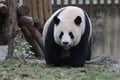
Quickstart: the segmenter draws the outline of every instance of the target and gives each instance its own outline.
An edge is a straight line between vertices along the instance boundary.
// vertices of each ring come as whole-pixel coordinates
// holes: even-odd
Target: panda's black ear
[[[77,16],[74,21],[76,25],[80,25],[80,24],[82,21],[80,16]]]
[[[54,18],[54,22],[57,26],[59,24],[60,20],[56,15]]]

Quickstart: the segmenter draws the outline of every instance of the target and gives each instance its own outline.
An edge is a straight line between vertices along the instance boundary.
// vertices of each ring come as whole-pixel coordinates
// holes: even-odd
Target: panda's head
[[[54,25],[55,23],[54,30],[54,38],[56,43],[61,46],[65,49],[70,49],[72,47],[77,45],[80,41],[81,37],[84,32],[83,27],[81,27],[82,20],[81,16],[77,16],[73,18],[75,19],[61,19],[56,16],[54,18]]]

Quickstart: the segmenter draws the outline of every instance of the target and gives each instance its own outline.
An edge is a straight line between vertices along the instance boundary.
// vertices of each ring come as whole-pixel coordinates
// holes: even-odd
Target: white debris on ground
[[[120,68],[120,60],[117,64],[113,64],[113,67]]]
[[[102,56],[100,57],[101,56],[97,57],[91,60],[92,61],[87,61],[86,64],[99,65],[97,66],[102,65],[115,68],[120,68],[120,61],[118,59],[110,57],[111,56]],[[36,63],[41,64],[46,64],[46,62],[43,58],[42,60],[36,59],[25,59],[26,62]]]
[[[25,61],[33,63],[44,64],[46,64],[46,62],[43,58],[42,60],[36,59],[25,59]]]
[[[91,64],[95,65],[93,64],[98,65],[104,65],[109,67],[113,67],[120,68],[120,63],[119,59],[113,58],[109,56],[99,56],[92,59],[92,60],[87,62],[87,64]]]

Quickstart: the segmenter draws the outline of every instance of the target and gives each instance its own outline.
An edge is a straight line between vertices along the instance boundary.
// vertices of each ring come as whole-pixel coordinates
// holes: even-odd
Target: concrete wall
[[[88,11],[90,17],[91,17],[93,28],[93,42],[92,49],[94,56],[102,55],[106,55],[113,56],[117,58],[120,58],[120,8],[118,7],[109,7],[111,6],[107,7],[100,6],[98,7],[91,8],[91,11]]]

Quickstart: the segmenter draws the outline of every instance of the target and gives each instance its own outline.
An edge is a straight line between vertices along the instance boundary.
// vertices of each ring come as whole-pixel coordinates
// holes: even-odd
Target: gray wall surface
[[[89,11],[89,16],[91,17],[93,28],[93,42],[92,49],[94,56],[103,55],[107,55],[112,56],[118,58],[120,58],[120,8],[113,6],[115,7],[107,7],[109,8],[104,7],[100,6],[102,7],[98,7],[92,8],[90,12]]]

